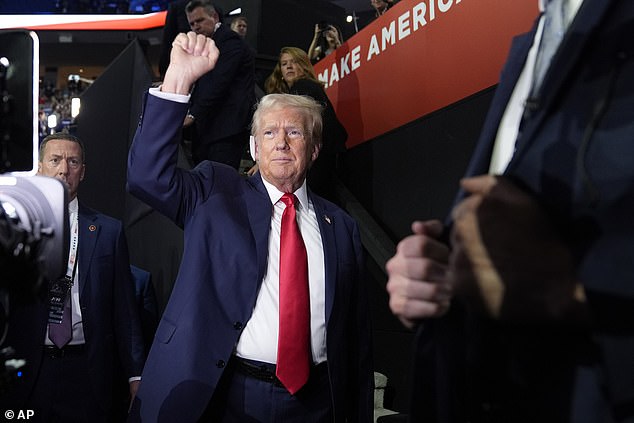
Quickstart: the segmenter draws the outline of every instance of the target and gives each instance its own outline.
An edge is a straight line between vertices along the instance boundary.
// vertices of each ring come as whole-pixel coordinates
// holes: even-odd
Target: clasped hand
[[[455,207],[452,214],[454,223],[451,235],[451,249],[448,275],[455,292],[463,298],[475,309],[491,317],[505,320],[532,324],[564,320],[577,301],[575,297],[576,281],[572,255],[549,215],[532,195],[519,188],[507,177],[486,175],[462,180],[460,185],[470,195]]]
[[[213,40],[203,35],[191,32],[185,33],[180,33],[173,42],[170,58],[170,63],[166,72],[161,90],[167,92],[182,94],[189,94],[192,86],[201,76],[212,70],[215,66],[219,56],[219,52]]]
[[[385,265],[389,276],[387,287],[390,297],[390,309],[410,329],[425,318],[442,316],[448,309],[452,295],[459,296],[474,310],[494,318],[526,322],[563,321],[582,303],[583,297],[575,278],[572,255],[547,214],[534,198],[505,177],[494,177],[489,175],[461,180],[462,187],[469,195],[455,207],[452,214],[454,221],[451,233],[451,250],[439,240],[444,229],[439,221],[416,222],[411,226],[414,234],[399,242],[396,255]]]
[[[412,224],[413,235],[407,237],[398,244],[396,255],[386,263],[386,269],[389,275],[389,279],[386,288],[390,295],[390,308],[406,327],[412,328],[424,318],[441,316],[448,310],[452,291],[450,283],[447,277],[447,268],[449,253],[448,247],[439,240],[443,231],[442,222],[435,220],[425,222],[417,221]]]

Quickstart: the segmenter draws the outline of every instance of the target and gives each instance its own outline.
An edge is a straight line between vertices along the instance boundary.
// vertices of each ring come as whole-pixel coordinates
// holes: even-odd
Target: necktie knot
[[[541,38],[536,58],[531,96],[535,98],[541,89],[542,83],[550,66],[551,61],[559,47],[566,31],[568,21],[567,14],[567,5],[566,0],[548,0],[545,4],[544,20]]]
[[[290,193],[286,193],[282,196],[281,201],[287,206],[285,207],[294,206],[295,204],[295,202],[296,198],[294,194]]]

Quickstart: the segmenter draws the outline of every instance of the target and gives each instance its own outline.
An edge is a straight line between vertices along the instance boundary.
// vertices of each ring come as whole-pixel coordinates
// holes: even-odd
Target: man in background
[[[252,51],[242,38],[228,27],[221,23],[220,16],[214,5],[207,0],[191,0],[186,7],[187,18],[192,31],[213,39],[221,54],[216,67],[198,80],[192,92],[189,112],[184,121],[184,127],[194,125],[195,131],[192,142],[192,157],[195,165],[206,159],[222,163],[238,169],[249,138],[249,126],[255,101],[254,80],[254,59]]]
[[[453,422],[634,422],[634,219],[634,174],[630,159],[634,153],[634,122],[630,111],[634,110],[634,2],[627,0],[552,0],[538,3],[542,12],[531,33],[515,38],[508,59],[452,215],[449,247],[440,221],[414,222],[413,235],[400,242],[396,256],[388,262],[390,307],[409,328],[428,318],[419,328],[411,420]]]
[[[113,398],[113,389],[120,381],[114,380],[120,364],[128,383],[130,398],[136,394],[143,365],[144,355],[143,339],[135,301],[126,241],[121,222],[92,210],[77,199],[78,186],[84,178],[86,166],[83,143],[75,136],[65,133],[58,133],[47,136],[41,143],[38,174],[59,179],[67,185],[69,193],[70,245],[66,277],[50,282],[46,299],[32,304],[13,304],[7,342],[28,362],[23,377],[17,382],[15,388],[0,400],[7,409],[32,409],[35,413],[32,419],[43,422],[111,422],[122,413],[120,398]]]
[[[245,39],[247,34],[248,24],[246,17],[242,16],[238,16],[234,18],[233,19],[231,23],[231,29],[235,32],[239,34],[243,39]]]

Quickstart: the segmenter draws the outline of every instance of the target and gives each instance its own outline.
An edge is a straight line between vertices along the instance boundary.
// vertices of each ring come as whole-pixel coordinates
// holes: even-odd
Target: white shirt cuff
[[[149,94],[163,99],[180,103],[188,103],[190,99],[191,95],[178,94],[174,93],[167,93],[160,90],[161,86],[153,88],[149,88]]]

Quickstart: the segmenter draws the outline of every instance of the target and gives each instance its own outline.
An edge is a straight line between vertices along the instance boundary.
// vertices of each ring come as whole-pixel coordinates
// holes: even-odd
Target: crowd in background
[[[72,98],[80,98],[82,94],[89,85],[79,79],[79,75],[70,75],[65,86],[60,87],[49,81],[40,80],[39,95],[39,128],[40,139],[53,132],[58,132],[64,129],[70,129],[75,122],[76,116],[73,116],[72,103]]]

